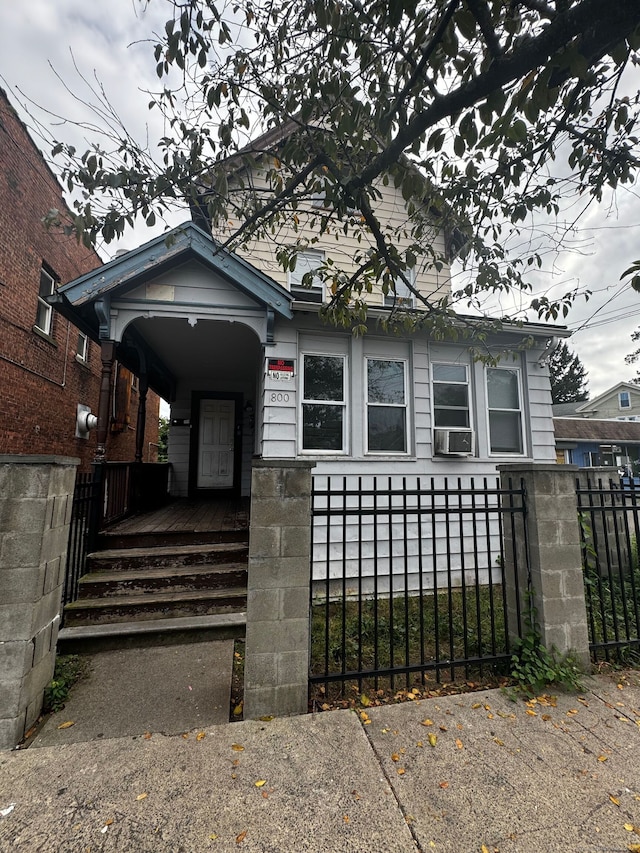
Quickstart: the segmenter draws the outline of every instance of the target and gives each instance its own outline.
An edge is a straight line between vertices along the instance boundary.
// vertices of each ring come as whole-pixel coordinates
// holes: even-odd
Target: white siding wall
[[[313,228],[311,215],[305,214],[304,210],[300,209],[296,212],[298,225],[294,225],[293,214],[291,224],[282,223],[279,227],[278,234],[273,240],[255,239],[248,246],[238,250],[241,255],[280,284],[288,288],[287,275],[276,261],[276,251],[279,246],[294,245],[299,241],[310,241],[317,233],[317,225]],[[382,198],[376,205],[375,211],[384,230],[393,235],[393,243],[403,252],[411,243],[409,237],[401,233],[401,229],[409,224],[404,202],[400,191],[379,181],[376,186]],[[334,231],[318,237],[318,242],[312,243],[311,248],[322,250],[346,272],[351,273],[355,271],[354,257],[358,251],[362,252],[367,247],[366,234],[360,244],[354,234],[345,235],[341,226],[336,225]],[[439,273],[428,261],[426,254],[416,268],[416,286],[422,293],[441,296],[448,295],[450,288],[450,273],[447,263]],[[445,250],[444,238],[434,227],[430,242],[438,255],[444,258]],[[240,223],[231,220],[224,228],[214,229],[214,237],[226,240]],[[383,293],[379,288],[366,297],[367,302],[378,307],[383,305]],[[265,186],[264,176],[256,172],[253,179],[256,186]],[[373,247],[373,238],[368,238]]]

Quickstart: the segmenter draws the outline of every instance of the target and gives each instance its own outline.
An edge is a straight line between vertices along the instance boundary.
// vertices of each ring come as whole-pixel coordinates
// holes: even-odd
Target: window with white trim
[[[520,371],[516,368],[498,367],[494,368],[488,367],[486,373],[490,452],[496,454],[524,454],[524,449],[520,381]]]
[[[432,363],[433,406],[434,426],[441,428],[470,428],[469,386],[468,366],[464,364],[452,363]]]
[[[394,307],[411,308],[415,307],[415,296],[411,290],[401,278],[397,278],[394,283],[396,292],[390,291],[384,296],[384,307]],[[413,286],[415,279],[415,271],[413,269],[404,271],[406,277]]]
[[[86,334],[79,332],[77,341],[76,356],[77,360],[84,363],[87,363],[89,359],[89,340]]]
[[[619,409],[626,409],[631,408],[631,401],[630,392],[627,390],[623,391],[618,393]]]
[[[41,268],[38,298],[37,314],[35,326],[45,334],[50,335],[52,330],[53,310],[52,306],[46,302],[46,297],[50,296],[54,291],[55,287],[55,281],[52,275],[47,272],[44,268]]]
[[[324,262],[324,252],[317,250],[305,250],[297,253],[296,265],[294,270],[289,271],[288,279],[290,291],[294,298],[302,301],[322,303],[324,293],[323,282],[319,276],[312,275]],[[311,273],[311,281],[310,286],[302,280]]]
[[[407,453],[407,404],[406,381],[406,363],[402,360],[366,358],[367,448],[369,453]]]
[[[303,354],[302,432],[302,451],[321,451],[327,453],[346,453],[346,395],[345,390],[346,380],[345,357],[340,355]]]

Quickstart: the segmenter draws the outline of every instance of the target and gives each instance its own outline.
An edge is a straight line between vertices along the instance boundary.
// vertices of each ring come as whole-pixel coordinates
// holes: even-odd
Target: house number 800
[[[271,394],[271,402],[276,403],[289,402],[289,393],[275,393],[275,392]]]

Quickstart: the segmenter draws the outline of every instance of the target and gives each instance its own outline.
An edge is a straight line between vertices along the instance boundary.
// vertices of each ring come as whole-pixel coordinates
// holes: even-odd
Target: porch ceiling
[[[258,338],[251,330],[241,324],[210,320],[202,320],[192,327],[186,320],[169,318],[141,319],[132,324],[144,339],[148,348],[158,356],[177,381],[198,382],[221,376],[230,383],[249,376],[254,377],[261,348]]]

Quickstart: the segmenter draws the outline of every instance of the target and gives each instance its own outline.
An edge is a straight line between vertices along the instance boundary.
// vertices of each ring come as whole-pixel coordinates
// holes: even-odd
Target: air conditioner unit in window
[[[475,435],[473,430],[467,429],[435,429],[434,442],[436,455],[443,455],[464,456],[473,455],[475,450]]]

